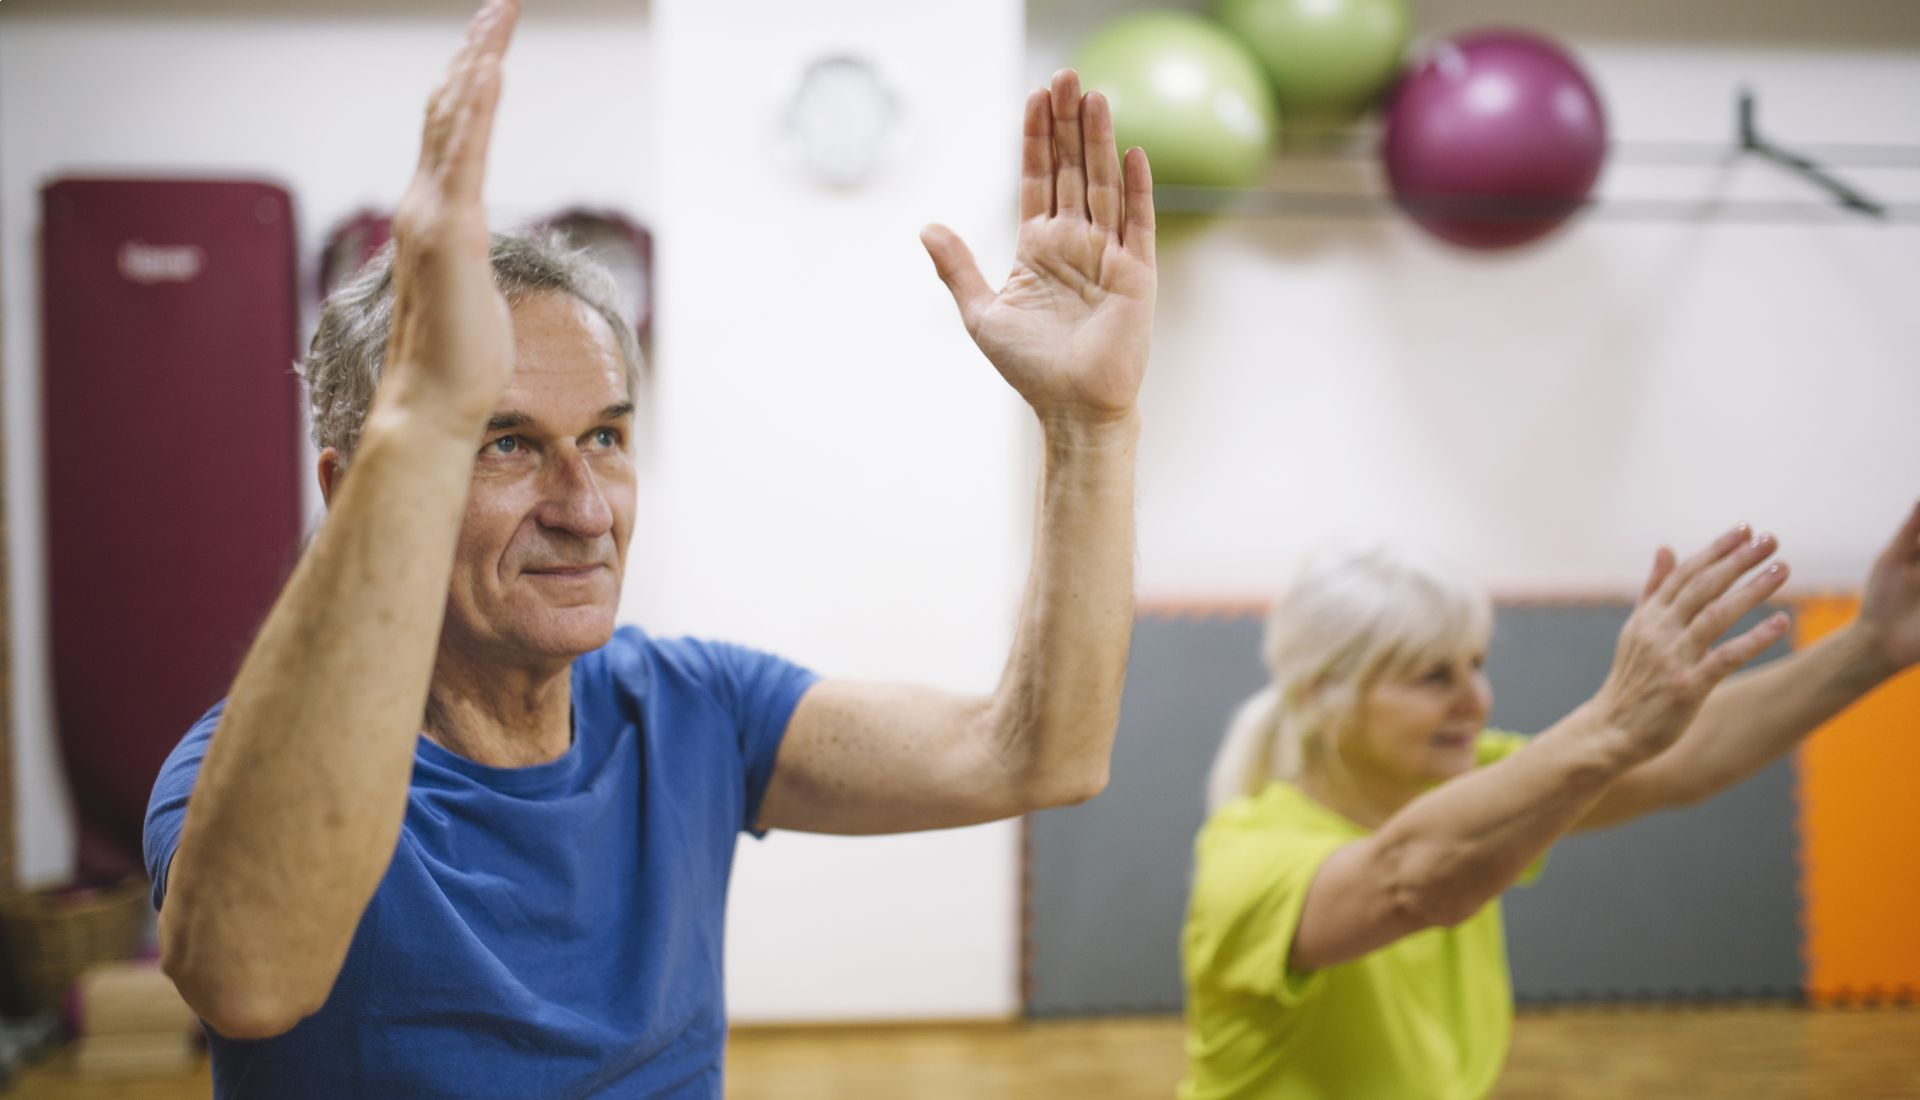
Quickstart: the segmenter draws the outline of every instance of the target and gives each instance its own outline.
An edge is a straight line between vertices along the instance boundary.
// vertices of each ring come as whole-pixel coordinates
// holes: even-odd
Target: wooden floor
[[[1809,1010],[1770,1008],[1583,1010],[1521,1015],[1508,1068],[1496,1095],[1504,1100],[1613,1100],[1666,1097],[1713,1100],[1920,1100],[1920,1009]],[[1174,1018],[1091,1021],[853,1029],[821,1028],[742,1031],[732,1041],[728,1064],[730,1100],[840,1100],[851,1096],[916,1100],[1167,1099],[1182,1071],[1181,1027]],[[208,1097],[211,1085],[204,1063],[194,1075],[113,1083],[78,1079],[63,1054],[26,1075],[8,1096],[52,1100],[180,1100]]]

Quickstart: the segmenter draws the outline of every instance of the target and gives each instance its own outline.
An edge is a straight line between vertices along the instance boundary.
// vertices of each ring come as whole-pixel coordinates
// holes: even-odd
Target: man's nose
[[[586,456],[576,453],[551,468],[537,519],[544,526],[560,529],[584,538],[597,538],[611,531],[613,519],[612,509]]]

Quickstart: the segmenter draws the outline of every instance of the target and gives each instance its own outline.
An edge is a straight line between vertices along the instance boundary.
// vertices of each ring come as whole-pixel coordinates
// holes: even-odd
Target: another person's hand
[[[1013,271],[997,294],[989,288],[966,245],[945,226],[928,226],[921,238],[958,305],[968,331],[991,362],[1047,423],[1116,421],[1131,414],[1147,363],[1156,284],[1152,187],[1146,153],[1136,148],[1117,159],[1109,104],[1097,91],[1082,97],[1076,73],[1062,69],[1048,90],[1035,91],[1026,102],[1019,198],[1020,227]]]
[[[519,0],[489,0],[470,22],[467,40],[429,101],[418,167],[393,220],[395,311],[382,388],[384,397],[430,417],[456,435],[478,437],[513,369],[513,336],[509,307],[494,281],[489,258],[490,239],[482,197],[488,147],[501,86],[501,64],[519,13]]]
[[[1860,616],[1856,625],[1870,643],[1879,665],[1875,672],[1888,676],[1920,662],[1920,504],[1916,504],[1890,543],[1876,560],[1863,591]]]
[[[1594,701],[1603,724],[1624,739],[1626,749],[1637,758],[1648,758],[1669,748],[1686,729],[1713,688],[1786,634],[1790,622],[1784,613],[1774,614],[1745,633],[1716,646],[1715,642],[1744,615],[1778,591],[1789,573],[1784,562],[1774,562],[1735,589],[1735,581],[1773,554],[1778,545],[1771,535],[1752,540],[1742,524],[1681,564],[1665,546],[1660,549],[1642,597],[1622,631],[1611,673]]]

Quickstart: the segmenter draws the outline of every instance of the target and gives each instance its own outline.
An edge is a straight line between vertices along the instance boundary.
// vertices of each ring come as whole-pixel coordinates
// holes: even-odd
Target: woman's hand
[[[1715,641],[1743,616],[1778,591],[1789,576],[1785,562],[1773,562],[1736,589],[1734,582],[1772,555],[1778,546],[1771,535],[1754,539],[1742,524],[1677,566],[1672,551],[1662,546],[1638,605],[1622,631],[1609,677],[1593,701],[1601,721],[1636,759],[1650,758],[1671,746],[1686,729],[1713,688],[1782,637],[1790,624],[1785,614],[1776,614],[1739,636],[1716,646]]]

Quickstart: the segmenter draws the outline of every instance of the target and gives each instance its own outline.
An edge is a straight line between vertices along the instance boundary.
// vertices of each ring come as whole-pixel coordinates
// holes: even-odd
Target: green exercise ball
[[[1379,100],[1398,74],[1411,32],[1412,19],[1407,0],[1216,0],[1215,15],[1258,58],[1272,84],[1277,103],[1292,127],[1310,120],[1323,126],[1348,122]]]
[[[1084,89],[1101,91],[1110,102],[1119,150],[1138,144],[1147,153],[1156,183],[1195,186],[1237,187],[1252,184],[1263,176],[1273,150],[1278,121],[1270,87],[1254,56],[1215,23],[1196,15],[1174,11],[1152,11],[1119,18],[1092,36],[1073,59]]]

